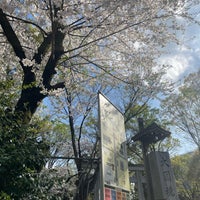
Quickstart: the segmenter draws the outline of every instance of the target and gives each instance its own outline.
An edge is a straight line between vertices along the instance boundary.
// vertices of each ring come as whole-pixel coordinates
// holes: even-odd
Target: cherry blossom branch
[[[132,27],[137,26],[144,23],[149,21],[158,19],[171,17],[173,15],[164,15],[162,16],[155,16],[151,18],[147,18],[143,20],[133,24],[127,24],[126,26],[119,29],[117,29],[117,30],[102,36],[87,43],[82,44],[82,42],[78,47],[71,49],[70,49],[64,52],[67,53],[78,50],[79,49],[83,48],[97,42],[110,37],[117,34],[122,32]],[[90,27],[95,27],[93,26],[86,26],[87,28]],[[84,27],[79,27],[80,29]]]
[[[111,13],[110,13],[105,17],[104,18],[101,22],[98,22],[100,23],[95,26],[94,27],[93,29],[89,31],[89,32],[84,38],[81,42],[80,45],[81,46],[88,37],[100,26],[102,26],[100,25],[104,22],[114,13],[118,6],[116,6]]]
[[[91,64],[92,64],[97,67],[104,71],[105,73],[113,77],[118,80],[127,84],[130,84],[130,82],[128,82],[116,76],[107,70],[104,68],[106,67],[104,67],[99,64],[95,63],[87,58],[86,58],[82,56],[80,56],[81,58],[85,60]]]
[[[14,19],[19,20],[17,21],[22,21],[23,23],[30,24],[38,28],[43,34],[43,35],[47,35],[47,34],[44,29],[43,29],[38,25],[35,23],[31,21],[16,17],[17,16],[8,15],[10,14],[5,14],[6,16],[11,18]]]

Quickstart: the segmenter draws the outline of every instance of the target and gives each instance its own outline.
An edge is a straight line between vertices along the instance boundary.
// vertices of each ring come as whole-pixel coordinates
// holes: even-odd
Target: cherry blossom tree
[[[28,123],[32,117],[41,101],[50,94],[58,94],[62,89],[70,84],[67,74],[71,71],[83,74],[92,80],[100,76],[110,78],[110,85],[114,80],[120,80],[130,84],[133,80],[130,74],[134,74],[134,67],[139,65],[143,66],[148,64],[147,71],[153,64],[153,57],[159,53],[156,47],[164,44],[173,38],[172,30],[175,26],[175,17],[186,15],[189,4],[182,1],[145,1],[125,1],[121,0],[111,1],[104,0],[92,1],[88,0],[84,1],[77,1],[52,0],[46,1],[20,0],[16,1],[8,0],[3,0],[0,4],[0,21],[1,29],[0,33],[1,55],[1,77],[4,78],[6,71],[15,75],[17,81],[19,96],[14,109],[15,114],[20,115],[23,123]],[[65,74],[62,78],[59,75],[61,71]]]

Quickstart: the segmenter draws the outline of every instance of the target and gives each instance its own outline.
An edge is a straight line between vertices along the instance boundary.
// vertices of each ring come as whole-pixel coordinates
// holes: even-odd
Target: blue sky
[[[198,71],[200,68],[200,25],[193,23],[188,24],[183,21],[182,22],[185,26],[185,32],[183,33],[178,33],[178,37],[180,41],[180,45],[175,45],[170,44],[167,48],[167,49],[169,53],[161,57],[160,60],[161,63],[164,64],[172,65],[173,67],[167,71],[167,78],[168,78],[173,81],[178,81],[189,74],[189,73]],[[200,6],[197,6],[195,10],[196,14],[196,21],[197,19],[200,23]]]
[[[175,82],[180,83],[181,80],[190,73],[200,70],[200,25],[196,24],[191,24],[186,27],[185,32],[184,34],[180,34],[179,37],[180,41],[180,45],[169,45],[167,51],[168,49],[169,53],[165,55],[162,56],[159,60],[162,64],[166,64],[171,65],[173,66],[168,70],[167,74],[167,78],[172,81]],[[174,129],[173,131],[172,129],[172,134],[179,139],[181,139],[181,147],[177,149],[177,154],[181,154],[192,151],[197,148],[194,144],[187,139],[182,136],[184,135]],[[196,20],[197,18],[200,22],[200,14],[198,14]],[[199,10],[200,12],[200,7]]]

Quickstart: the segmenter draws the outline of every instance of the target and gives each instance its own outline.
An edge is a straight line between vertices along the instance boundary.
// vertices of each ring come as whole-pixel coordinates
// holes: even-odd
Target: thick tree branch
[[[51,86],[50,89],[56,90],[57,89],[61,88],[61,89],[65,88],[65,82],[60,82],[56,84]]]
[[[53,24],[52,42],[52,47],[51,54],[45,68],[42,76],[43,80],[43,85],[48,89],[50,89],[51,85],[50,84],[54,74],[56,74],[56,73],[55,69],[57,64],[58,64],[59,60],[63,54],[64,53],[63,42],[65,35],[61,30],[62,30],[62,28],[59,23],[55,22]]]
[[[15,53],[17,57],[21,60],[25,59],[25,57],[26,57],[20,42],[18,38],[10,24],[6,16],[6,15],[0,7],[0,23],[6,37],[8,41],[11,45],[12,46]],[[22,67],[24,68],[23,64]]]
[[[42,58],[44,56],[48,49],[51,43],[52,39],[52,33],[50,34],[48,34],[47,37],[45,37],[43,41],[39,47],[37,52],[34,56],[33,58],[37,64],[41,64]]]

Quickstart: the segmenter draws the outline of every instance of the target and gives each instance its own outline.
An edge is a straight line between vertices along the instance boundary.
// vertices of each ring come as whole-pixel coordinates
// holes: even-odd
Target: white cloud
[[[177,34],[180,40],[180,45],[171,44],[171,42],[166,48],[166,52],[167,50],[168,54],[164,55],[158,60],[160,64],[168,65],[172,66],[167,72],[166,78],[175,81],[181,80],[182,78],[186,76],[190,73],[200,70],[200,25],[191,22],[191,24],[186,24],[187,26],[185,30],[184,34]],[[196,15],[196,20],[200,20],[200,15],[198,15],[197,17]],[[198,7],[199,11],[200,7]]]
[[[197,71],[200,67],[200,58],[198,54],[197,55],[198,50],[197,52],[193,51],[185,51],[178,53],[179,52],[174,52],[173,55],[169,55],[161,58],[159,61],[162,64],[171,66],[168,70],[165,78],[169,79],[173,81],[177,81],[181,79],[185,76],[192,72]]]
[[[188,74],[199,70],[200,68],[200,38],[196,33],[196,28],[194,31],[195,34],[193,36],[191,34],[190,36],[190,40],[184,41],[186,42],[179,46],[171,45],[168,48],[168,54],[162,56],[158,61],[162,64],[172,66],[167,72],[166,78],[171,80],[173,81],[177,81],[181,79]],[[193,38],[192,40],[191,37]]]

